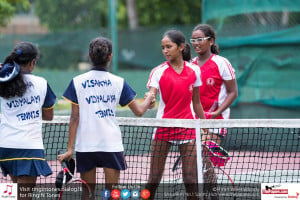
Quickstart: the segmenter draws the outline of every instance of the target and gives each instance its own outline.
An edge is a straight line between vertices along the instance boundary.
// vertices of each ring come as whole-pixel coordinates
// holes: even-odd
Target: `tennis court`
[[[239,189],[235,194],[237,198],[250,199],[260,199],[260,183],[300,183],[300,135],[299,128],[300,120],[295,119],[275,120],[230,120],[200,120],[201,127],[212,128],[227,128],[228,133],[221,145],[228,150],[231,157],[226,166],[222,167],[223,171],[230,176],[237,188],[244,188],[244,190]],[[195,127],[200,122],[196,120],[186,120],[139,118],[117,118],[123,134],[123,141],[128,169],[121,172],[120,182],[116,187],[122,189],[127,188],[140,190],[144,188],[149,176],[151,155],[150,150],[153,130],[158,127]],[[45,122],[43,130],[47,159],[53,170],[53,174],[46,178],[39,178],[38,183],[41,183],[41,188],[45,184],[49,184],[54,187],[55,179],[58,172],[62,169],[56,158],[57,150],[66,148],[68,132],[68,117],[60,116],[56,116],[53,122]],[[182,178],[182,168],[172,172],[172,168],[179,154],[177,146],[173,146],[169,154],[166,162],[164,174],[157,195],[157,199],[181,199],[185,198],[185,190]],[[101,190],[104,189],[104,175],[102,170],[98,168],[97,175],[98,189],[96,193],[100,198]],[[217,181],[219,186],[226,187],[230,182],[225,174],[219,176]],[[0,174],[0,183],[7,183],[11,181]]]

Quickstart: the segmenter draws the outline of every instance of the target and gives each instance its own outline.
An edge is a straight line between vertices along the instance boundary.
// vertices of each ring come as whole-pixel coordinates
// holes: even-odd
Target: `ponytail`
[[[9,54],[11,55],[8,55],[5,59],[3,64],[8,63],[12,64],[12,63],[16,62],[17,59],[19,55],[14,51],[13,51]]]
[[[15,78],[9,81],[5,82],[0,82],[0,97],[7,99],[15,97],[19,97],[23,96],[26,91],[26,84],[23,79],[23,76],[20,72]]]
[[[211,52],[214,54],[218,55],[219,54],[219,50],[218,46],[214,43],[211,47]]]
[[[191,48],[190,44],[187,43],[186,42],[183,50],[182,53],[183,60],[188,61],[192,60],[191,59]]]

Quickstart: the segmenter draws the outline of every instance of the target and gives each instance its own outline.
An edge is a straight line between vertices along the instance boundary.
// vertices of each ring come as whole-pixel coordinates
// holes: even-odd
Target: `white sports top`
[[[116,119],[116,108],[118,104],[125,106],[131,102],[135,98],[136,94],[126,82],[122,78],[103,70],[93,69],[93,70],[75,77],[71,82],[65,92],[63,97],[75,104],[79,105],[79,124],[77,130],[75,144],[75,151],[80,152],[94,152],[98,151],[111,152],[119,152],[124,151],[120,129]]]
[[[30,74],[23,74],[24,80],[27,86],[27,89],[25,93],[22,97],[17,97],[6,99],[0,97],[1,103],[1,112],[2,110],[0,129],[0,147],[9,148],[34,149],[43,149],[42,130],[42,108],[52,108],[56,101],[56,97],[44,78],[40,77]]]

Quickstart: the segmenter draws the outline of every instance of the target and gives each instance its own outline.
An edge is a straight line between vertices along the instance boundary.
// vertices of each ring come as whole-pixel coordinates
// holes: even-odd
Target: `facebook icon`
[[[110,198],[110,191],[106,189],[102,191],[102,195],[103,199],[107,199]]]

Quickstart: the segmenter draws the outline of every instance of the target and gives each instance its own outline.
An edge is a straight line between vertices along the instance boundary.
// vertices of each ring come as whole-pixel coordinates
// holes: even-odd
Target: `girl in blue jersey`
[[[75,142],[76,161],[77,171],[81,173],[81,178],[87,182],[91,187],[94,195],[94,189],[96,181],[96,167],[103,167],[105,175],[105,181],[107,189],[111,189],[112,184],[117,184],[121,170],[125,170],[127,168],[123,153],[124,150],[122,141],[121,132],[116,119],[116,108],[119,103],[122,107],[128,105],[135,115],[142,116],[146,111],[154,100],[154,96],[150,93],[146,93],[144,102],[140,105],[135,101],[136,94],[123,78],[112,74],[107,70],[112,57],[112,42],[106,38],[98,37],[91,41],[89,48],[89,56],[93,66],[92,70],[78,76],[73,79],[64,93],[63,97],[72,103],[72,109],[69,127],[69,138],[67,152],[58,156],[59,161],[72,158],[74,144]]]
[[[29,42],[22,42],[17,44],[10,54],[5,60],[0,69],[0,89],[1,111],[2,111],[0,129],[0,166],[4,176],[9,175],[14,183],[26,184],[26,187],[34,188],[37,177],[41,175],[46,176],[53,174],[45,159],[42,135],[42,120],[52,120],[53,116],[53,109],[56,99],[55,95],[44,78],[31,74],[35,67],[36,62],[39,56],[39,50],[35,45]],[[28,198],[21,199],[31,199],[30,195],[24,195]]]

